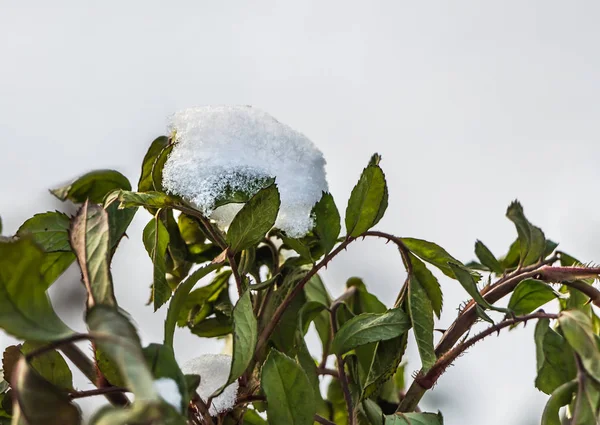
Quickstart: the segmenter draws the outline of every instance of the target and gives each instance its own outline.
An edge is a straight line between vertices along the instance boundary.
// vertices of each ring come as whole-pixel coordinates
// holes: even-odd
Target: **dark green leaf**
[[[430,301],[434,311],[438,318],[440,317],[443,304],[443,297],[439,282],[431,272],[427,268],[423,262],[413,255],[409,253],[413,273],[426,293]]]
[[[37,356],[30,361],[30,365],[42,378],[59,388],[65,390],[73,390],[73,380],[71,370],[62,356],[55,350],[51,350]],[[35,350],[45,346],[45,344],[31,341],[26,341],[21,348],[21,352],[26,355]]]
[[[347,288],[354,286],[358,289],[357,293],[347,303],[351,310],[354,314],[367,313],[382,313],[387,311],[387,307],[374,295],[368,292],[367,288],[362,279],[355,277],[350,277],[346,283]]]
[[[495,273],[499,275],[504,272],[504,268],[489,249],[484,245],[481,241],[477,240],[475,246],[475,253],[480,262],[490,270]]]
[[[186,425],[187,423],[184,417],[179,414],[169,405],[161,401],[152,401],[140,400],[133,403],[131,407],[125,409],[106,406],[102,408],[92,416],[88,425],[144,425],[151,424]]]
[[[369,165],[364,169],[358,182],[352,191],[347,207],[345,217],[346,232],[350,236],[356,237],[368,230],[377,224],[382,217],[387,207],[388,201],[388,191],[384,173],[378,165]]]
[[[272,349],[262,369],[261,386],[267,398],[267,413],[270,424],[312,425],[316,408],[313,391],[308,378],[303,370],[294,360]]]
[[[252,300],[251,302],[250,291],[246,291],[239,299],[233,311],[233,355],[230,373],[227,382],[217,391],[213,395],[213,397],[219,394],[224,390],[226,386],[237,380],[243,374],[250,364],[253,358],[258,336],[257,321],[253,311]]]
[[[520,265],[527,265],[534,264],[542,258],[546,248],[546,242],[544,234],[541,229],[531,224],[525,217],[522,206],[518,201],[515,201],[508,207],[506,215],[515,225],[519,236],[520,256]]]
[[[188,295],[197,282],[209,273],[222,266],[219,262],[218,264],[211,264],[197,270],[193,273],[184,281],[178,287],[170,302],[165,321],[165,329],[164,344],[173,347],[173,338],[175,329],[181,310],[184,306]]]
[[[576,367],[573,352],[564,338],[558,333],[549,327],[549,319],[540,319],[536,325],[535,331],[535,335],[537,366],[537,376],[535,382],[535,386],[540,390],[547,394],[551,394],[561,385],[575,378],[576,374]]]
[[[179,411],[181,413],[185,413],[189,402],[195,392],[195,386],[193,394],[189,392],[186,378],[179,367],[175,359],[174,353],[172,348],[164,345],[156,344],[151,344],[143,349],[143,353],[147,363],[155,379],[166,378],[172,379],[176,383],[182,398],[182,404]]]
[[[101,347],[96,346],[94,351],[94,355],[97,366],[100,371],[110,384],[115,386],[122,387],[126,387],[127,384],[119,369],[119,367],[116,362],[113,361],[111,357],[100,348]]]
[[[600,350],[593,329],[591,318],[582,312],[577,310],[562,310],[559,316],[559,320],[560,326],[565,338],[573,349],[581,358],[582,364],[591,377],[600,383]]]
[[[217,303],[223,291],[227,291],[229,279],[232,273],[229,269],[216,275],[210,284],[196,289],[189,293],[185,300],[185,305],[180,309],[177,325],[180,327],[191,326],[203,320],[214,312],[214,304]]]
[[[304,287],[304,292],[307,302],[307,304],[313,302],[321,305],[324,307],[329,307],[331,303],[331,298],[320,277],[317,273],[308,282]],[[331,339],[330,316],[327,311],[322,311],[312,319],[314,321],[315,327],[322,343],[322,348],[326,351]]]
[[[190,330],[193,334],[203,338],[221,337],[229,334],[233,331],[233,327],[231,321],[218,318],[215,317],[206,319],[194,325]]]
[[[443,425],[443,416],[439,413],[436,414],[432,413],[396,413],[398,414],[390,415],[385,417],[385,425]]]
[[[545,282],[533,279],[525,279],[518,284],[511,296],[508,307],[516,315],[528,314],[550,301],[561,296],[558,292],[554,291],[551,286],[546,283]]]
[[[132,324],[120,313],[116,309],[102,305],[97,305],[88,311],[86,319],[90,332],[95,339],[96,345],[110,357],[118,366],[121,374],[125,380],[127,386],[139,400],[154,401],[161,401],[155,388],[152,374],[146,363],[137,333]]]
[[[511,245],[508,252],[504,258],[500,259],[500,262],[504,269],[512,269],[517,267],[519,263],[520,259],[520,246],[519,239],[516,239]]]
[[[51,190],[52,194],[62,201],[69,200],[75,203],[84,203],[88,198],[90,202],[98,204],[102,203],[106,195],[111,192],[118,189],[131,190],[131,185],[126,177],[117,171],[113,170],[95,170],[80,177],[71,184],[55,189]]]
[[[45,255],[29,237],[14,241],[0,242],[0,327],[10,334],[20,338],[41,341],[52,341],[70,336],[73,332],[58,317],[54,311],[45,290],[47,284],[41,271],[44,261]]]
[[[408,298],[408,309],[415,337],[419,351],[422,363],[422,369],[425,371],[429,370],[437,360],[435,353],[433,342],[434,322],[432,304],[427,295],[417,276],[413,273],[410,277],[409,281]]]
[[[153,272],[152,298],[155,311],[168,301],[172,293],[166,277],[166,253],[170,238],[166,228],[160,219],[153,218],[145,227],[143,233],[143,243],[154,265]]]
[[[562,407],[570,404],[574,394],[577,389],[577,381],[573,380],[563,384],[553,391],[544,409],[541,421],[541,425],[563,425],[559,415],[559,412]]]
[[[76,255],[82,272],[82,277],[88,293],[87,306],[91,307],[96,304],[116,305],[114,294],[110,269],[110,255],[108,215],[101,206],[85,202],[74,219],[70,235],[72,248]]]
[[[368,399],[362,401],[361,406],[360,406],[363,411],[368,421],[369,425],[384,425],[384,416],[382,410],[378,404],[375,401]]]
[[[331,251],[335,245],[339,236],[341,230],[340,215],[333,198],[331,194],[327,192],[323,192],[321,199],[314,205],[312,212],[315,217],[315,233],[318,237],[323,248],[325,255]]]
[[[339,329],[332,342],[332,351],[337,354],[342,354],[356,347],[369,343],[391,339],[399,336],[411,328],[410,318],[399,308],[395,308],[381,314],[365,313],[356,316],[348,321]]]
[[[433,265],[442,271],[446,275],[456,280],[457,278],[448,263],[463,264],[457,260],[441,247],[434,243],[428,241],[412,238],[401,238],[402,241],[407,248],[414,254],[423,260]]]
[[[473,278],[469,271],[459,264],[452,263],[448,263],[448,264],[452,271],[467,293],[483,308],[503,312],[508,312],[508,310],[503,308],[493,306],[486,301],[480,293],[477,287],[477,284]]]
[[[137,211],[137,207],[127,208],[121,209],[118,202],[108,199],[109,203],[105,203],[104,207],[108,214],[109,228],[109,237],[112,257],[120,241],[125,234]]]
[[[578,389],[572,416],[573,417],[572,422],[573,425],[597,425],[600,420],[600,395],[599,384],[590,379],[591,378],[584,373],[578,375]]]
[[[14,392],[18,405],[17,412],[12,412],[18,419],[21,415],[25,422],[13,419],[13,423],[25,423],[29,425],[76,425],[81,423],[81,414],[77,406],[72,404],[67,393],[53,385],[38,374],[27,362],[23,356],[17,363],[13,376]]]
[[[165,136],[160,136],[153,141],[148,150],[143,160],[141,174],[138,183],[138,191],[143,192],[155,190],[158,191],[162,191],[162,165],[163,167],[167,156],[170,144],[169,138]]]
[[[70,219],[66,214],[56,211],[54,212],[48,212],[41,214],[37,214],[23,223],[17,232],[17,236],[21,237],[28,235],[46,252],[53,252],[62,251],[71,252],[68,233],[70,226]]]
[[[332,379],[327,389],[327,400],[331,403],[332,413],[331,418],[336,425],[348,425],[348,416],[346,404],[344,397],[343,391],[338,379]]]
[[[280,203],[279,193],[275,184],[261,190],[249,200],[234,218],[227,233],[227,242],[233,254],[259,243],[275,223],[279,209]]]
[[[275,179],[270,177],[262,177],[262,178],[246,175],[242,175],[238,172],[240,174],[240,178],[246,180],[253,179],[251,185],[251,189],[247,190],[234,189],[228,185],[219,196],[215,199],[213,208],[217,208],[232,203],[247,203],[259,190],[267,188],[275,183]]]

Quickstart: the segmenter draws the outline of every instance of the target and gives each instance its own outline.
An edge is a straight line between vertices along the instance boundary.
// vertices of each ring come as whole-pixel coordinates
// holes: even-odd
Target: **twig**
[[[339,375],[337,371],[332,369],[330,369],[323,367],[318,367],[317,369],[317,373],[320,375],[329,375],[335,378],[339,378]]]
[[[345,372],[345,362],[343,356],[340,354],[336,354],[338,374],[338,378],[341,385],[348,412],[348,425],[354,425],[354,409],[352,403],[352,399],[349,387],[348,377]],[[347,289],[337,300],[333,302],[330,309],[330,313],[332,334],[332,338],[334,337],[338,330],[336,313],[338,309],[344,301],[346,299],[352,296],[356,291],[356,287],[353,286]]]
[[[542,311],[506,319],[490,327],[453,348],[440,357],[427,373],[423,376],[417,376],[415,379],[422,388],[429,389],[433,387],[437,380],[441,375],[458,357],[475,344],[485,338],[507,327],[520,323],[535,319],[558,319],[558,314],[546,313]]]
[[[270,320],[265,327],[260,336],[257,343],[255,354],[260,352],[267,342],[272,334],[284,313],[296,296],[301,292],[308,281],[323,267],[333,258],[343,250],[353,241],[357,238],[348,237],[341,243],[320,262],[313,266],[313,267],[284,299],[274,313]]]
[[[103,388],[99,388],[90,390],[69,392],[69,397],[72,399],[82,398],[99,395],[105,395],[115,393],[121,393],[131,392],[127,388],[119,387],[107,387]]]
[[[332,422],[325,418],[317,414],[315,414],[314,417],[314,421],[324,425],[337,425],[333,422]]]

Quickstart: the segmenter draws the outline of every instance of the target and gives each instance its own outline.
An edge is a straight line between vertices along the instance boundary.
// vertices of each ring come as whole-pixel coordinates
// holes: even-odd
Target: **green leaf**
[[[101,206],[85,202],[74,219],[70,235],[72,248],[75,253],[82,272],[82,277],[88,293],[87,307],[91,307],[96,304],[116,305],[110,269],[110,255],[108,215]]]
[[[120,190],[113,192],[110,196],[110,200],[117,199],[120,203],[119,208],[141,207],[150,208],[166,208],[181,209],[187,206],[179,199],[173,196],[168,195],[164,193],[152,191],[144,192],[132,192],[130,191]]]
[[[60,389],[73,391],[73,380],[71,370],[62,356],[55,350],[50,350],[30,360],[30,366],[43,378]],[[26,341],[21,348],[21,352],[25,355],[45,346],[47,344],[31,341]]]
[[[114,386],[122,387],[126,387],[127,383],[120,371],[119,367],[106,352],[103,351],[100,347],[96,346],[94,351],[94,355],[97,366],[100,371],[109,383]]]
[[[562,296],[549,285],[543,281],[532,279],[525,279],[518,284],[512,294],[508,305],[508,309],[513,311],[514,315],[521,315],[530,313],[550,301],[556,298],[560,298]]]
[[[81,413],[76,405],[72,404],[68,395],[65,391],[58,388],[40,376],[27,362],[23,356],[18,362],[15,369],[13,378],[14,388],[14,393],[18,405],[16,417],[22,416],[23,421],[13,419],[13,423],[33,425],[77,425],[81,423]]]
[[[109,236],[111,251],[111,256],[113,255],[120,241],[125,234],[137,211],[137,207],[120,209],[117,201],[109,195],[104,205],[105,210],[107,211],[109,224]]]
[[[197,282],[209,273],[222,266],[221,262],[216,264],[211,264],[201,268],[192,273],[188,278],[179,285],[170,302],[165,321],[165,329],[164,344],[173,347],[173,338],[175,329],[180,312],[184,306],[188,295]]]
[[[141,400],[133,403],[131,407],[126,409],[107,406],[102,408],[93,415],[89,422],[89,425],[143,425],[152,424],[187,425],[186,419],[175,411],[171,406],[161,401],[151,401]]]
[[[70,336],[74,333],[57,316],[45,291],[47,284],[41,271],[45,258],[44,254],[33,241],[28,238],[23,238],[15,241],[0,242],[0,327],[10,334],[19,338],[40,341],[53,341]]]
[[[600,384],[592,381],[585,373],[581,373],[578,377],[579,382],[577,395],[574,406],[572,417],[572,425],[597,425],[600,418],[600,392],[599,390]]]
[[[443,418],[441,413],[433,414],[435,413],[397,413],[393,415],[389,415],[385,417],[385,425],[443,425]]]
[[[432,304],[427,295],[417,276],[413,273],[410,277],[409,281],[408,296],[408,309],[414,333],[422,363],[422,369],[427,372],[435,363],[437,359],[435,353],[433,342],[434,322]]]
[[[493,254],[481,241],[477,240],[475,244],[475,253],[480,262],[490,270],[495,273],[499,275],[503,273],[505,269],[496,258]]]
[[[391,339],[399,336],[409,330],[411,326],[410,319],[400,308],[395,308],[381,314],[364,313],[354,317],[345,323],[337,332],[332,342],[332,351],[337,354],[342,354],[356,347],[369,343]]]
[[[518,201],[515,201],[508,207],[506,215],[515,225],[519,236],[520,256],[520,264],[525,266],[535,263],[541,259],[544,254],[546,246],[546,242],[544,234],[541,229],[531,224],[525,217],[522,206]]]
[[[329,307],[331,303],[331,298],[320,277],[317,273],[310,279],[304,287],[304,292],[307,302],[307,304],[312,302],[317,303],[325,307]],[[313,318],[314,324],[322,344],[323,350],[327,350],[331,339],[330,316],[327,311],[323,311]]]
[[[227,233],[227,243],[232,253],[236,253],[255,245],[259,243],[265,236],[275,223],[279,209],[280,203],[279,193],[275,184],[261,190],[249,200],[234,218]]]
[[[210,316],[215,310],[214,305],[217,303],[223,292],[228,290],[229,284],[229,279],[232,273],[230,269],[217,274],[210,284],[196,289],[189,293],[186,298],[183,308],[181,308],[177,322],[178,327],[192,326]]]
[[[260,416],[255,410],[246,410],[243,417],[243,424],[248,425],[267,425],[267,421]]]
[[[424,263],[417,258],[413,254],[409,253],[413,274],[416,277],[431,303],[433,310],[439,319],[443,304],[443,295],[438,280],[427,268]]]
[[[121,374],[125,380],[127,386],[135,395],[138,399],[157,402],[160,398],[154,386],[152,373],[148,367],[141,347],[139,338],[133,325],[120,313],[114,308],[103,305],[96,305],[87,312],[86,319],[90,332],[95,339],[96,345],[110,357],[118,366]]]
[[[42,271],[48,287],[71,265],[75,258],[74,254],[71,251],[68,232],[70,227],[70,218],[61,212],[46,212],[48,213],[38,214],[29,219],[21,226],[17,232],[17,236],[22,237],[28,237],[35,241],[38,245],[46,254]]]
[[[547,394],[551,394],[561,385],[575,378],[576,374],[576,368],[573,351],[563,337],[549,326],[550,321],[547,319],[540,319],[536,325],[534,336],[535,334],[537,366],[537,374],[535,382],[535,387]]]
[[[95,170],[80,177],[71,184],[49,191],[62,201],[69,200],[75,203],[84,203],[88,198],[90,202],[98,204],[102,203],[106,195],[111,192],[118,189],[131,190],[131,185],[127,178],[119,172],[114,170]]]
[[[186,378],[177,364],[172,348],[161,344],[151,344],[143,349],[143,354],[155,379],[166,378],[172,379],[176,383],[182,398],[182,404],[179,413],[185,413],[190,400],[195,392],[195,386],[193,394],[189,392]]]
[[[141,174],[138,183],[138,191],[141,192],[156,190],[157,191],[162,191],[162,169],[171,145],[168,137],[164,136],[160,136],[152,142],[143,160]]]
[[[221,337],[230,334],[233,330],[232,321],[224,319],[215,317],[211,317],[200,322],[191,327],[190,330],[193,334],[197,336],[206,338]]]
[[[253,308],[249,289],[239,299],[233,311],[233,353],[232,364],[229,376],[226,383],[212,395],[214,397],[221,393],[227,386],[238,379],[243,374],[250,364],[253,358],[258,336],[257,321],[253,311]]]
[[[337,242],[341,230],[340,215],[333,198],[331,194],[327,192],[323,192],[320,200],[314,205],[312,212],[315,218],[315,227],[314,231],[319,239],[325,255],[331,251]]]
[[[143,242],[147,252],[152,260],[154,268],[153,274],[152,297],[155,311],[168,301],[171,296],[172,292],[166,277],[166,253],[170,238],[167,230],[161,220],[154,218],[145,227],[143,233]]]
[[[572,380],[555,389],[552,393],[544,409],[541,421],[541,425],[563,425],[559,415],[559,412],[562,407],[570,404],[574,394],[577,389],[577,380]]]
[[[62,251],[71,252],[68,233],[70,226],[70,219],[66,214],[56,211],[54,212],[48,212],[41,214],[37,214],[23,223],[17,232],[17,236],[21,237],[28,235],[46,252],[53,252]]]
[[[377,224],[382,217],[388,205],[388,191],[384,173],[379,166],[374,164],[366,167],[363,171],[357,184],[353,189],[347,207],[345,217],[346,232],[350,236],[357,237]]]
[[[235,189],[228,185],[225,188],[221,194],[217,196],[212,207],[215,209],[224,205],[235,203],[247,203],[259,190],[267,188],[275,183],[275,178],[269,177],[256,177],[248,175],[243,175],[243,173],[237,172],[241,180],[248,180],[253,179],[250,183],[250,188],[246,190]]]
[[[461,265],[463,264],[450,255],[446,250],[434,243],[428,241],[412,238],[400,238],[408,250],[423,260],[433,265],[442,271],[446,275],[456,280],[457,278],[449,264],[450,262]]]
[[[354,314],[367,313],[382,313],[387,311],[387,307],[374,295],[368,292],[367,288],[362,279],[356,277],[352,277],[347,280],[346,285],[347,289],[354,286],[358,289],[354,297],[353,297],[347,301],[348,306]]]
[[[582,312],[577,310],[562,310],[558,319],[565,338],[573,349],[581,358],[582,363],[585,369],[591,377],[600,382],[600,349],[594,333],[591,318]]]
[[[271,351],[263,366],[261,380],[261,387],[267,398],[267,412],[269,424],[312,425],[316,409],[313,391],[309,380],[302,368],[290,358],[275,350]]]
[[[459,264],[449,262],[448,264],[451,269],[458,280],[465,290],[475,301],[478,304],[483,308],[503,312],[508,312],[508,310],[503,308],[493,306],[486,301],[480,293],[477,287],[477,284],[473,278],[469,271]]]

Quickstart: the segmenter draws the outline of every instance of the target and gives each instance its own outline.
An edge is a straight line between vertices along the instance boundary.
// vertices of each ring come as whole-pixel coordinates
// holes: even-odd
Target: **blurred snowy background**
[[[600,72],[600,2],[528,1],[483,2],[479,1],[384,2],[314,1],[281,2],[137,1],[0,1],[0,212],[8,235],[32,214],[62,207],[46,190],[94,168],[115,168],[137,182],[142,157],[153,138],[165,132],[166,116],[181,108],[206,104],[252,104],[310,137],[325,154],[331,190],[341,210],[372,152],[381,152],[390,190],[390,206],[378,228],[403,236],[415,236],[437,242],[465,262],[473,257],[474,240],[479,237],[497,254],[503,254],[516,235],[513,225],[503,216],[511,199],[520,198],[529,219],[582,261],[600,261],[600,200],[594,195],[598,181]],[[442,409],[448,425],[536,424],[547,397],[534,389],[535,359],[531,325],[478,344],[443,376],[421,407]],[[113,270],[119,303],[136,317],[145,342],[160,341],[165,308],[155,314],[145,304],[152,272],[150,261],[141,243],[141,231],[149,216],[140,211],[115,259]],[[359,275],[384,302],[393,300],[403,279],[396,250],[376,239],[351,246],[323,275],[333,294],[339,294],[349,276]],[[52,288],[53,301],[68,324],[82,331],[83,292],[77,271],[71,270]],[[203,352],[219,352],[220,343],[200,340],[181,330],[176,335],[176,350],[181,361]],[[440,328],[450,324],[466,294],[454,280],[442,279],[446,305]],[[419,360],[413,346],[408,370],[418,369]],[[0,348],[13,340],[0,333]]]

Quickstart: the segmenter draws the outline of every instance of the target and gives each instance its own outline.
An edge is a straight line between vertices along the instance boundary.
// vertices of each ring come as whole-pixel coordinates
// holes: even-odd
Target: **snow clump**
[[[227,383],[231,368],[232,356],[224,354],[206,354],[190,360],[182,365],[181,369],[184,374],[195,374],[200,375],[201,380],[197,390],[199,396],[205,402],[217,390]],[[209,409],[210,416],[215,416],[219,413],[232,409],[236,402],[239,384],[237,380],[226,387],[220,395],[212,399],[212,403]]]
[[[230,204],[215,208],[215,201],[228,190],[239,191],[252,194],[256,193],[267,178],[275,178],[281,199],[281,205],[275,226],[291,237],[301,237],[310,231],[314,224],[310,214],[313,206],[321,198],[322,192],[328,189],[324,167],[326,163],[321,151],[305,136],[260,110],[249,106],[207,106],[182,110],[171,116],[168,127],[170,134],[174,134],[175,144],[165,164],[163,171],[163,185],[167,192],[178,195],[192,203],[201,211],[212,218],[223,228],[227,227],[242,205]]]
[[[177,383],[172,379],[163,377],[158,379],[154,381],[154,385],[158,393],[167,403],[171,405],[180,413],[182,409],[182,396],[178,387]]]

